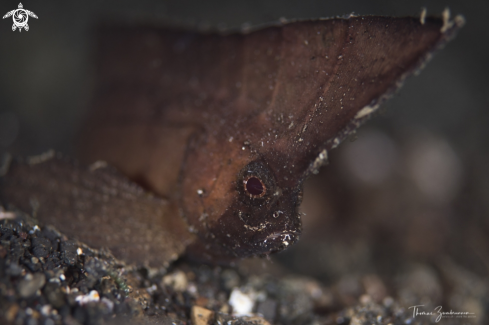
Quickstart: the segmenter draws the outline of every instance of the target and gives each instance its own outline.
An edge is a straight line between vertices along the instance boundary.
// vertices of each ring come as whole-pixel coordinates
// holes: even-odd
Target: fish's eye
[[[267,189],[265,185],[261,180],[259,177],[253,176],[248,176],[243,179],[244,191],[252,198],[258,198],[263,197],[266,193]]]
[[[257,161],[252,161],[243,168],[238,175],[237,182],[237,189],[242,195],[258,204],[262,204],[264,200],[269,200],[271,196],[271,193],[274,193],[276,185],[275,178],[269,167],[265,162],[259,160]]]

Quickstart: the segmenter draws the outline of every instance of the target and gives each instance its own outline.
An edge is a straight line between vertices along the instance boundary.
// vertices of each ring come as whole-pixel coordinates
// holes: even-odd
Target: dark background
[[[85,108],[89,106],[92,83],[91,31],[95,23],[106,20],[166,23],[224,29],[275,21],[281,18],[312,18],[342,16],[350,13],[400,16],[419,15],[422,7],[426,7],[429,14],[440,14],[448,5],[453,15],[463,14],[467,23],[455,40],[435,56],[419,76],[410,78],[405,85],[357,135],[355,143],[348,141],[330,154],[331,165],[306,183],[304,207],[304,233],[300,243],[278,258],[298,272],[332,282],[349,272],[364,272],[395,273],[397,263],[418,262],[438,266],[448,259],[485,278],[489,273],[489,246],[486,238],[489,232],[489,32],[487,17],[489,2],[483,0],[475,1],[315,1],[311,0],[243,1],[59,1],[23,1],[24,7],[38,15],[39,19],[29,18],[29,32],[11,32],[12,18],[0,20],[0,153],[8,151],[16,155],[34,155],[51,148],[70,154],[74,153],[73,143]],[[1,16],[19,5],[17,1],[1,1],[0,10]]]

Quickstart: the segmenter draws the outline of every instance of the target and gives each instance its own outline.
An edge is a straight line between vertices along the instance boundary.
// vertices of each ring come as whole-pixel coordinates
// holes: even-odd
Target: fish
[[[348,16],[338,18],[284,22],[239,33],[204,33],[144,25],[103,25],[97,31],[96,84],[92,102],[79,138],[77,162],[53,153],[42,159],[12,161],[1,181],[0,197],[5,204],[32,210],[32,202],[36,202],[35,214],[40,221],[56,226],[63,232],[95,247],[107,247],[119,258],[140,264],[167,265],[181,256],[208,263],[224,263],[251,256],[267,256],[291,246],[300,238],[302,189],[304,181],[327,163],[329,153],[377,111],[379,106],[397,91],[407,77],[423,68],[434,52],[444,46],[465,23],[462,15],[451,19],[447,10],[439,17],[427,17],[425,12],[419,17]]]

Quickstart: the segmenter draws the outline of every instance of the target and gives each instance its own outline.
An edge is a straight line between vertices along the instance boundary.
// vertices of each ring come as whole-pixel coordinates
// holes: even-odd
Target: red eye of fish
[[[250,195],[250,197],[262,197],[264,196],[266,192],[266,188],[262,181],[258,178],[254,176],[251,176],[244,179],[243,182],[246,193]]]

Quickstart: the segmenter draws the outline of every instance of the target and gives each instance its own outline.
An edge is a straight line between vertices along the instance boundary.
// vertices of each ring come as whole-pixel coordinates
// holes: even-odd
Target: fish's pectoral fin
[[[14,23],[12,26],[12,31],[15,31],[16,30],[16,26]]]
[[[29,29],[29,27],[27,23],[24,27],[27,32]]]

